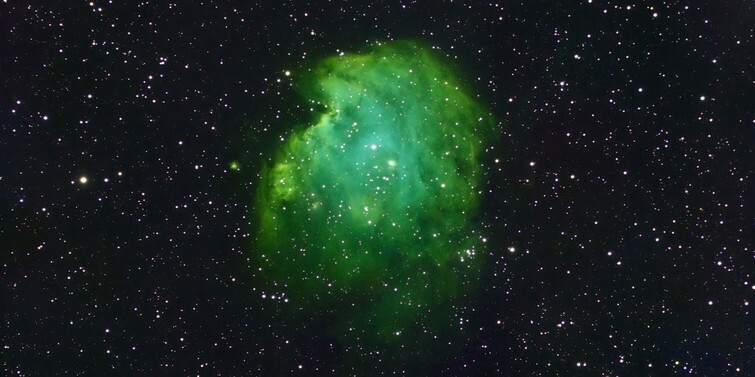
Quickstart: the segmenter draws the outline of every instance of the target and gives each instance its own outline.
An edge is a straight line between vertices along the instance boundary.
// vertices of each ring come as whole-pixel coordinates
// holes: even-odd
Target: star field
[[[214,0],[186,3],[90,1],[29,4],[11,0],[1,2],[0,99],[0,365],[4,376],[76,375],[419,375],[478,376],[755,375],[753,212],[752,170],[755,10],[750,2],[738,0],[723,3],[584,0],[572,2],[360,1],[234,3]],[[473,239],[481,261],[472,275],[449,266],[450,286],[467,287],[464,300],[423,296],[420,301],[436,308],[423,314],[378,309],[381,297],[403,297],[414,265],[398,264],[396,275],[381,272],[381,284],[353,296],[349,279],[328,280],[311,265],[289,264],[288,277],[308,276],[307,282],[271,280],[262,261],[260,213],[279,210],[279,203],[254,200],[288,143],[327,112],[318,97],[300,89],[319,76],[318,62],[352,56],[375,44],[415,40],[444,62],[438,69],[454,72],[466,94],[495,120],[495,136],[481,138],[471,177],[449,175],[446,190],[465,180],[475,187],[476,207],[451,231],[424,245],[437,252]],[[364,142],[359,153],[385,160],[375,175],[405,168],[400,156],[383,156],[391,145],[425,145],[393,131]],[[380,199],[353,208],[365,219],[390,227],[377,208],[393,201]],[[373,340],[379,324],[400,320],[412,323],[410,330],[391,329],[389,346]],[[335,231],[306,228],[306,218],[286,218],[302,227],[296,237],[320,242]],[[418,200],[411,213],[432,214],[438,203]],[[386,249],[404,242],[400,232],[384,238]],[[393,93],[378,110],[392,115]],[[318,284],[313,297],[301,293],[308,283]],[[447,219],[468,207],[451,205]],[[327,295],[327,305],[311,305]]]

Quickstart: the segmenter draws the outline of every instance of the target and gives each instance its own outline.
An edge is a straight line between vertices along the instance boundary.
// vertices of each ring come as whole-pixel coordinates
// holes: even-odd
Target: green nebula
[[[384,350],[403,345],[420,345],[459,325],[456,311],[464,300],[474,294],[486,253],[476,217],[483,188],[480,155],[495,132],[490,112],[463,88],[450,65],[428,48],[409,40],[372,45],[367,52],[330,57],[319,62],[301,93],[324,109],[313,124],[300,128],[285,140],[273,162],[263,173],[255,204],[258,216],[256,262],[267,284],[286,294],[294,310],[304,313],[325,312],[332,317],[332,331],[342,340]]]

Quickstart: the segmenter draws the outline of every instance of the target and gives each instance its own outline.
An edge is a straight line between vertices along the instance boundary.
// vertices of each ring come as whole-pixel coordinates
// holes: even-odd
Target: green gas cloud
[[[255,204],[258,216],[256,262],[270,289],[284,292],[291,306],[299,313],[327,312],[332,318],[330,330],[346,343],[365,349],[389,351],[405,346],[423,346],[458,326],[457,309],[473,293],[485,258],[484,244],[475,219],[483,187],[480,155],[494,133],[494,123],[486,108],[462,87],[451,66],[429,49],[413,42],[402,41],[375,45],[366,53],[346,54],[325,59],[314,70],[302,94],[325,108],[315,123],[301,128],[286,139],[269,168],[263,173]]]

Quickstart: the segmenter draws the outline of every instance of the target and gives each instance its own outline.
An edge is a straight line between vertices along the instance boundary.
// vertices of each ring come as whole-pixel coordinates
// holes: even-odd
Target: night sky
[[[224,376],[325,375],[568,376],[755,375],[755,216],[752,185],[755,114],[755,5],[750,0],[620,2],[603,0],[495,2],[461,1],[303,1],[233,2],[5,1],[0,4],[0,325],[0,374],[11,376]],[[375,127],[371,135],[403,145],[390,169],[417,169],[415,185],[399,184],[369,205],[389,207],[406,218],[403,231],[372,231],[348,220],[337,225],[299,205],[300,212],[288,216],[288,202],[264,200],[271,178],[296,139],[334,110],[308,89],[347,77],[346,84],[379,89],[374,108],[358,117]],[[449,100],[437,86],[403,91],[385,72],[389,64],[430,80],[439,75],[459,83],[459,101],[405,112],[396,104]],[[435,121],[455,123],[471,149],[436,170],[452,130],[411,140],[406,127],[431,135]],[[360,196],[328,183],[342,179],[335,169],[332,175],[310,174],[333,206]],[[464,186],[449,203],[427,186],[450,178],[449,190]],[[347,270],[334,269],[339,254],[372,253],[368,263],[353,259]],[[303,172],[315,150],[297,150],[289,168]],[[416,310],[402,310],[405,289],[421,293]],[[465,128],[479,109],[492,128]],[[349,61],[377,61],[364,70],[332,62]],[[474,258],[474,269],[456,263],[459,251]],[[287,232],[263,218],[271,212],[286,222]],[[364,154],[321,162],[335,168]],[[393,194],[426,190],[428,200]],[[387,221],[389,211],[373,213],[369,223]],[[416,146],[418,162],[400,165]],[[369,57],[388,53],[385,64]],[[394,113],[391,124],[375,117]]]

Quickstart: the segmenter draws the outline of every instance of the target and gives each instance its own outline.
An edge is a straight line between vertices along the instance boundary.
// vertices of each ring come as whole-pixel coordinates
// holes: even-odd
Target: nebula
[[[378,348],[430,339],[454,325],[455,304],[473,293],[486,257],[477,214],[483,188],[480,155],[494,134],[495,124],[487,109],[465,90],[450,64],[430,49],[410,40],[372,45],[368,51],[325,58],[313,70],[308,84],[303,86],[302,94],[323,109],[313,123],[297,130],[285,140],[269,167],[262,173],[254,207],[258,216],[255,259],[266,282],[286,293],[291,305],[308,313],[324,308],[338,308],[332,331],[345,340]]]

